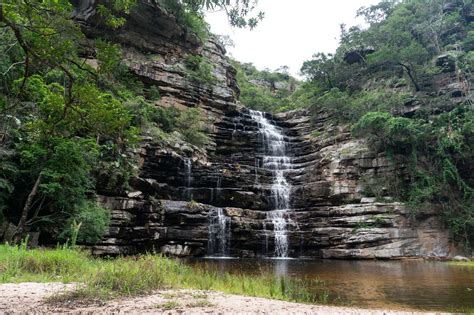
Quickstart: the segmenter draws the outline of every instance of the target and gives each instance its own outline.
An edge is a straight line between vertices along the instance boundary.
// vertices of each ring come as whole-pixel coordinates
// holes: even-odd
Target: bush
[[[207,135],[203,132],[205,127],[205,125],[200,112],[198,108],[193,108],[182,111],[180,115],[177,119],[176,124],[178,131],[183,135],[185,140],[190,143],[199,147],[201,147],[207,144],[209,140]]]
[[[152,85],[148,90],[148,98],[153,101],[156,101],[160,99],[161,97],[159,90],[156,86]]]
[[[256,69],[254,65],[250,63],[241,63],[232,59],[232,65],[237,69],[237,74],[236,78],[240,89],[240,96],[239,100],[247,107],[256,110],[271,112],[283,111],[292,109],[301,106],[301,104],[297,105],[291,101],[292,91],[298,84],[297,80],[289,75],[284,67],[274,72],[267,70],[260,71]],[[289,90],[281,89],[279,90],[274,88],[276,82],[285,82],[290,88]],[[250,82],[254,80],[261,82],[269,86],[263,86]],[[277,72],[281,70],[283,72]]]
[[[196,10],[191,10],[178,1],[172,0],[160,0],[160,6],[165,9],[169,12],[176,16],[177,22],[182,26],[189,32],[195,33],[203,44],[206,41],[209,35],[209,26],[204,19],[204,17]]]
[[[370,112],[385,112],[394,111],[403,104],[408,95],[404,93],[397,93],[388,91],[383,88],[353,93],[334,88],[320,95],[317,89],[314,92],[317,96],[310,97],[309,101],[314,102],[309,107],[315,118],[322,111],[329,114],[332,120],[339,123],[355,123],[364,115]],[[302,96],[307,98],[307,95]]]
[[[216,83],[216,79],[213,73],[213,67],[208,59],[199,55],[191,55],[186,58],[185,66],[186,64],[187,76],[191,81],[208,86],[209,87]]]
[[[77,242],[84,244],[93,244],[99,241],[107,230],[109,225],[110,218],[110,214],[109,210],[102,207],[93,201],[87,201],[79,205],[78,205],[73,215],[68,220],[63,231],[60,235],[59,239],[63,241],[72,240],[74,237],[74,227],[78,226],[79,228],[77,236]]]
[[[383,112],[369,112],[360,118],[356,124],[354,125],[352,130],[354,135],[362,135],[368,138],[370,144],[378,150],[385,150],[390,148],[395,153],[403,153],[410,152],[411,148],[417,145],[418,142],[421,137],[421,128],[423,128],[422,124],[415,120],[401,117],[392,117],[389,113]]]

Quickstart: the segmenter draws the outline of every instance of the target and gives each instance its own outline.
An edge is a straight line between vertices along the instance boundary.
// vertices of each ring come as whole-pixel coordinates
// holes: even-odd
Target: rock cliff
[[[291,165],[284,173],[290,198],[290,206],[277,220],[268,215],[275,209],[275,172],[265,161],[267,145],[262,127],[238,101],[239,90],[235,80],[235,72],[225,55],[225,49],[212,37],[202,46],[196,37],[179,26],[175,19],[150,1],[141,1],[127,18],[127,24],[117,32],[109,32],[95,23],[92,0],[89,5],[81,8],[76,16],[86,21],[90,38],[101,36],[122,45],[125,61],[131,72],[148,86],[156,86],[162,96],[155,106],[198,107],[205,116],[211,141],[204,151],[182,143],[165,143],[146,137],[136,153],[140,162],[140,175],[131,181],[132,191],[122,194],[98,187],[99,201],[113,212],[110,230],[101,242],[92,248],[96,254],[131,254],[153,249],[172,255],[181,256],[218,254],[244,257],[273,256],[275,251],[277,224],[284,222],[284,234],[290,257],[359,258],[446,257],[455,253],[448,232],[439,221],[435,209],[414,215],[405,205],[394,201],[385,192],[378,178],[395,178],[403,174],[403,165],[370,152],[364,140],[351,138],[350,133],[341,126],[327,127],[324,112],[313,122],[305,111],[274,115],[264,114],[264,118],[279,132]],[[187,75],[185,61],[189,55],[199,55],[209,59],[216,82],[211,85],[195,82]],[[381,192],[376,196],[367,192],[370,187]]]

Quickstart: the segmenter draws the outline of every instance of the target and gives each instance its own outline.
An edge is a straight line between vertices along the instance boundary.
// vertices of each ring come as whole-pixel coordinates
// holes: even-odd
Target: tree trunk
[[[408,75],[411,81],[415,87],[416,91],[419,92],[421,90],[418,84],[413,76],[412,72],[409,66],[405,65],[406,64],[399,63],[407,72]]]
[[[17,226],[15,234],[13,238],[14,243],[17,244],[20,242],[24,235],[26,225],[26,221],[31,207],[36,196],[38,191],[38,188],[41,182],[41,173],[40,173],[37,178],[32,189],[29,194],[26,201],[24,206],[22,212],[19,222]]]

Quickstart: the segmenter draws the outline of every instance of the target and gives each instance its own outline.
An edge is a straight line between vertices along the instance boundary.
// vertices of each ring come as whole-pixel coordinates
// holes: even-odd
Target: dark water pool
[[[411,261],[356,261],[320,260],[226,259],[193,259],[186,262],[190,264],[202,266],[209,268],[216,268],[223,272],[241,272],[249,274],[255,274],[264,271],[269,271],[278,276],[308,278],[324,280],[332,299],[337,298],[342,304],[373,308],[412,309],[455,311],[474,311],[474,268],[465,266],[456,266],[441,262]]]

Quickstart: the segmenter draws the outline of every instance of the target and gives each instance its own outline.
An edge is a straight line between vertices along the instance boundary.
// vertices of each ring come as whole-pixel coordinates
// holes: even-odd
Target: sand
[[[113,300],[106,303],[90,305],[75,301],[68,301],[60,303],[52,303],[46,298],[74,289],[75,284],[47,283],[20,283],[16,284],[0,284],[0,314],[55,314],[63,313],[74,314],[168,314],[442,314],[440,313],[417,313],[411,312],[329,306],[301,304],[260,298],[232,295],[209,291],[189,290],[174,290],[158,291],[151,295]]]

